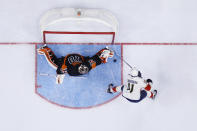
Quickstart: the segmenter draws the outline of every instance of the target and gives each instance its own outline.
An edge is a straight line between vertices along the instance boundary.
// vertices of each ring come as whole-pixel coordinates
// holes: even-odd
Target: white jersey
[[[134,100],[139,100],[140,98],[140,94],[141,90],[147,86],[147,84],[143,78],[139,77],[130,77],[127,81],[127,85],[124,85],[122,93],[123,96],[129,99]]]

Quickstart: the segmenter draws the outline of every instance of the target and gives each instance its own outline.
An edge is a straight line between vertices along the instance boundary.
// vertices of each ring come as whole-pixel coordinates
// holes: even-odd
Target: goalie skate
[[[102,63],[107,63],[107,59],[110,58],[112,58],[114,55],[114,51],[113,51],[109,49],[107,48],[109,47],[107,47],[103,49],[98,52],[99,57],[102,61]]]

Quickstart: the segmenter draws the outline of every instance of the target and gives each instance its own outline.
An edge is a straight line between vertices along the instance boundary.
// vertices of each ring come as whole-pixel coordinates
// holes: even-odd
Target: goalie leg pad
[[[41,55],[44,55],[46,59],[49,64],[50,65],[55,69],[57,69],[58,65],[58,59],[57,58],[51,49],[46,46],[45,46],[43,47],[42,47],[38,49],[37,48],[37,52]]]

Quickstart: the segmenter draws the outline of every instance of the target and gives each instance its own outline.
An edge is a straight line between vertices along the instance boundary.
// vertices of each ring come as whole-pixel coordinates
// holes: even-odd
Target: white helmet
[[[131,71],[130,75],[133,77],[141,77],[141,72],[139,71],[135,68],[134,67]]]

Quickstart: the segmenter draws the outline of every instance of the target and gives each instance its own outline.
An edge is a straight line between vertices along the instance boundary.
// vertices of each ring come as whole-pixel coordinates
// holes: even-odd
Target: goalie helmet
[[[81,74],[85,74],[89,72],[89,68],[85,65],[81,64],[78,69],[78,72]]]
[[[129,75],[133,77],[142,77],[141,74],[142,73],[135,68],[134,67],[131,71],[131,73]]]

